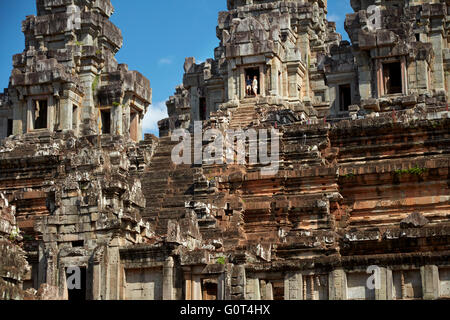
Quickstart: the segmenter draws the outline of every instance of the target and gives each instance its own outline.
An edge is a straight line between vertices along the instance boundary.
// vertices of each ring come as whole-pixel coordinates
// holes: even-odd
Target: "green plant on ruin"
[[[23,240],[26,241],[33,241],[34,239],[34,237],[30,235],[26,234],[23,235]]]
[[[84,45],[83,42],[77,41],[76,40],[75,45],[76,45],[80,47]]]
[[[350,178],[354,178],[355,176],[356,175],[352,172],[348,173],[342,176],[345,178],[349,179]]]
[[[217,260],[217,264],[225,265],[225,258],[223,257],[219,257]]]
[[[429,170],[426,168],[421,168],[417,166],[414,167],[409,169],[404,169],[396,170],[395,173],[397,175],[403,175],[405,174],[421,176]]]
[[[15,241],[19,236],[20,232],[18,228],[17,227],[13,227],[9,236],[9,238],[11,241]]]
[[[120,103],[118,102],[114,102],[111,104],[115,107],[119,107],[120,105]]]
[[[433,129],[438,129],[436,128],[441,127],[442,123],[439,121],[431,121],[431,125]]]
[[[94,94],[97,89],[99,83],[100,77],[98,74],[94,79],[93,83],[92,84],[92,93]]]

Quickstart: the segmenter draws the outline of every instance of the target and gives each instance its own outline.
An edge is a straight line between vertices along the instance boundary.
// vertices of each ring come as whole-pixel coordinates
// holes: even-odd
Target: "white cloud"
[[[341,17],[335,14],[332,14],[328,15],[327,19],[328,21],[339,22],[341,18]]]
[[[167,57],[159,59],[158,64],[161,65],[168,65],[172,64],[173,61],[172,60],[170,57]]]
[[[146,133],[151,133],[157,135],[158,135],[159,131],[158,126],[158,121],[168,117],[167,108],[164,100],[151,105],[143,120],[143,132]]]

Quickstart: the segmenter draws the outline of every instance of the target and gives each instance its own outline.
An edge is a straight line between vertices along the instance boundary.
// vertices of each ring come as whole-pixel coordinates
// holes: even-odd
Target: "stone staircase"
[[[147,171],[143,174],[142,187],[146,201],[146,207],[144,211],[143,218],[155,226],[158,235],[166,235],[167,231],[167,223],[169,219],[179,219],[184,218],[186,213],[185,202],[191,200],[193,195],[193,179],[194,169],[189,165],[175,165],[171,159],[171,151],[179,142],[172,142],[170,137],[162,137]]]
[[[249,98],[244,100],[242,104],[237,108],[233,110],[229,127],[231,129],[236,129],[241,128],[243,129],[252,125],[257,125],[259,122],[257,117],[256,108],[256,98]]]

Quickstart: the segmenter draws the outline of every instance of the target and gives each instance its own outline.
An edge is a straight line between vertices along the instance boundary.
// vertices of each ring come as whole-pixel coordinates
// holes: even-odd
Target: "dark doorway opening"
[[[259,68],[249,68],[245,69],[245,89],[246,97],[250,97],[255,96],[254,89],[253,91],[254,80],[256,76],[257,84],[257,93],[259,96],[261,86],[260,79],[260,75]],[[247,90],[249,85],[252,87],[251,90]]]
[[[340,102],[339,100],[340,106],[340,111],[348,111],[351,104],[351,89],[350,85],[341,85],[339,86],[339,90]]]
[[[401,64],[400,62],[389,63],[383,64],[383,75],[385,87],[385,94],[400,94],[403,90]]]
[[[39,289],[38,280],[38,276],[39,264],[34,262],[35,263],[31,263],[30,261],[31,267],[31,275],[28,279],[23,281],[23,290],[27,290],[32,288],[37,290]]]
[[[84,247],[84,240],[79,240],[77,241],[72,241],[72,247]]]
[[[47,128],[47,113],[48,109],[47,100],[37,100],[35,101],[34,112],[34,129],[43,129]]]
[[[79,114],[78,116],[78,106],[74,105],[73,104],[72,117],[72,130],[76,130],[77,128]]]
[[[139,116],[138,112],[133,108],[131,108],[130,111],[130,138],[135,141],[138,141],[138,134],[139,120],[138,116]]]
[[[273,294],[273,300],[278,301],[286,300],[285,299],[284,294],[285,296],[284,289],[284,282],[282,281],[272,282]]]
[[[80,288],[78,289],[76,288],[72,289],[68,288],[68,300],[71,301],[85,301],[86,299],[86,294],[87,290],[86,285],[87,285],[86,276],[86,267],[79,267],[80,271]],[[66,267],[66,277],[71,277],[74,273],[67,274],[67,269]]]
[[[111,114],[110,110],[101,110],[102,134],[110,134],[111,132]]]
[[[202,286],[203,300],[217,300],[218,291],[218,287],[217,283],[214,280],[206,279],[202,281]]]
[[[13,119],[8,119],[7,122],[7,137],[11,136],[13,133]]]
[[[207,120],[206,119],[207,107],[206,98],[203,98],[203,97],[199,99],[199,116],[201,121]]]

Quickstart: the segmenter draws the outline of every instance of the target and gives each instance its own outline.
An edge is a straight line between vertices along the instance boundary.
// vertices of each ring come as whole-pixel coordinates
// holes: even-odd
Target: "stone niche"
[[[163,272],[162,268],[144,268],[140,269],[125,269],[125,296],[127,300],[162,300],[163,296]]]
[[[400,95],[407,94],[408,88],[407,84],[408,82],[407,75],[406,60],[405,56],[400,58],[393,58],[377,59],[376,63],[377,69],[377,81],[378,97],[380,98],[384,96],[393,95]]]
[[[439,278],[440,296],[441,298],[450,299],[450,268],[439,268]]]
[[[367,281],[369,277],[368,273],[360,272],[353,272],[347,274],[347,296],[348,300],[375,300],[375,290],[370,290],[367,286]]]

